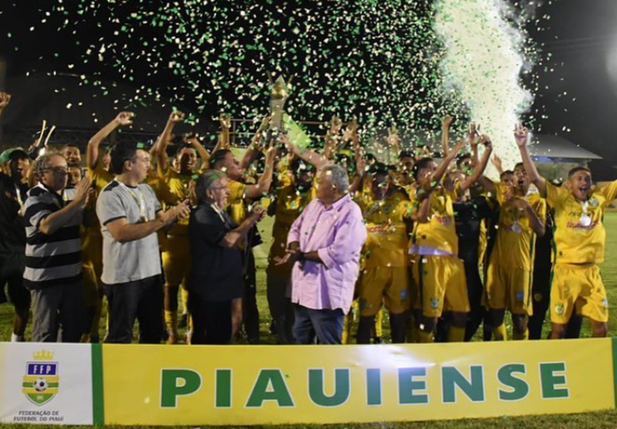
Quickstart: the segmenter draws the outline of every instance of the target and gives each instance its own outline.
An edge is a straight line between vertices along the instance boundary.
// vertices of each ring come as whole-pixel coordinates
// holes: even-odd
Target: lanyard
[[[129,193],[136,203],[139,209],[141,215],[141,219],[145,222],[149,221],[148,217],[147,208],[146,202],[142,192],[138,190],[139,196],[125,184],[122,182],[115,180]]]
[[[22,208],[24,203],[22,199],[19,185],[15,184],[15,189],[17,200],[18,204],[19,202],[20,209]]]
[[[215,204],[210,203],[210,205],[212,208],[217,214],[223,223],[226,225],[228,224],[223,214],[215,205]]]

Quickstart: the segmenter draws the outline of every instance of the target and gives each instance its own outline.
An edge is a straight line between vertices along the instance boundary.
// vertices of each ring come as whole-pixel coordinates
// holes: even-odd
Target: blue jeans
[[[344,316],[342,309],[329,310],[331,309],[322,309],[318,310],[312,309],[296,304],[295,307],[295,320],[293,328],[296,344],[330,344],[341,344]]]

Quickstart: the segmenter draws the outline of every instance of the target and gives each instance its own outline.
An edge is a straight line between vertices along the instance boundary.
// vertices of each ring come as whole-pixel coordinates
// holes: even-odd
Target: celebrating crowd
[[[27,149],[7,148],[0,155],[0,303],[8,298],[15,309],[12,341],[25,341],[26,328],[32,313],[32,342],[98,342],[105,300],[107,304],[105,342],[131,343],[137,320],[139,343],[179,343],[178,325],[187,325],[187,344],[231,344],[243,333],[250,344],[260,343],[256,266],[253,251],[262,241],[256,225],[266,216],[273,216],[272,240],[266,273],[268,305],[278,344],[328,344],[380,342],[383,319],[389,322],[392,342],[470,341],[482,325],[484,340],[507,340],[506,311],[511,313],[513,339],[540,338],[546,314],[550,310],[550,338],[578,337],[582,317],[589,318],[594,336],[607,336],[608,304],[598,265],[603,262],[605,245],[604,208],[617,197],[617,180],[604,187],[594,186],[590,170],[581,166],[571,170],[561,185],[540,177],[528,150],[529,131],[517,125],[511,143],[519,148],[521,161],[505,167],[494,153],[491,139],[472,125],[462,140],[450,146],[451,117],[442,120],[441,161],[431,158],[427,147],[404,152],[395,130],[388,134],[389,151],[397,154],[396,162],[384,162],[361,141],[355,120],[345,126],[334,117],[322,148],[299,148],[283,130],[273,130],[266,116],[240,161],[230,149],[230,119],[223,117],[216,147],[208,152],[195,134],[174,135],[175,126],[185,118],[181,112],[173,112],[155,144],[119,142],[110,147],[105,141],[116,129],[133,124],[134,114],[122,112],[88,141],[83,169],[80,148],[72,145],[40,145],[42,136]],[[491,160],[501,173],[498,183],[484,176],[484,171]],[[11,101],[8,94],[0,93],[0,117]],[[360,315],[356,332],[352,332],[354,314]]]

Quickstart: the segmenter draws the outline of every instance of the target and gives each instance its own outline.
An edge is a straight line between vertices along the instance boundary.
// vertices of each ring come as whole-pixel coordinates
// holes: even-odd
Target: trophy
[[[283,76],[279,76],[272,84],[270,95],[270,110],[271,118],[269,130],[269,136],[276,138],[281,131],[283,131],[283,122],[284,106],[289,94],[289,87],[290,81],[286,82]]]

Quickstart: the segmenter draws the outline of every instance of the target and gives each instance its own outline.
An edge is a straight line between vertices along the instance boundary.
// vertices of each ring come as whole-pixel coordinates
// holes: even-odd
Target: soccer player
[[[617,180],[601,188],[593,186],[591,172],[585,167],[576,167],[570,171],[567,180],[562,187],[556,187],[540,176],[528,151],[529,131],[518,124],[515,130],[515,139],[521,153],[525,167],[531,181],[539,190],[554,211],[555,231],[554,235],[555,247],[555,264],[553,270],[550,305],[552,327],[550,338],[555,339],[565,338],[567,324],[573,311],[590,319],[594,337],[606,337],[608,328],[608,300],[598,265],[604,261],[604,254],[606,234],[603,221],[605,207],[617,197]]]
[[[228,184],[231,193],[229,197],[227,210],[235,223],[240,224],[244,221],[248,212],[248,201],[257,200],[266,195],[269,191],[272,181],[273,168],[277,150],[271,146],[266,152],[264,172],[259,176],[256,184],[252,185],[245,184],[241,181],[244,173],[244,163],[240,163],[229,149],[222,149],[212,153],[210,160],[210,168],[223,171],[227,174],[229,179]],[[245,250],[245,292],[242,299],[234,300],[234,308],[232,312],[233,322],[233,335],[235,336],[244,320],[245,328],[249,343],[257,343],[259,339],[259,315],[256,300],[256,288],[255,263],[252,251],[255,228],[248,236],[247,243],[242,246]],[[258,143],[252,146],[257,147]]]
[[[274,215],[274,222],[272,232],[273,241],[270,249],[269,262],[266,272],[267,276],[267,295],[270,312],[275,323],[279,344],[294,344],[292,331],[294,319],[294,310],[291,300],[291,265],[277,265],[274,259],[285,257],[287,237],[293,223],[311,200],[315,198],[315,189],[313,185],[315,170],[312,165],[297,158],[292,162],[290,170],[280,174],[276,194],[268,209],[268,214]]]
[[[458,238],[456,234],[452,195],[445,190],[441,183],[447,169],[465,142],[459,142],[445,157],[439,168],[431,158],[423,158],[414,165],[415,190],[411,196],[414,203],[413,210],[415,224],[410,252],[413,256],[412,272],[416,287],[415,311],[419,342],[433,342],[433,334],[439,318],[444,310],[451,312],[451,324],[448,334],[448,342],[464,341],[467,314],[470,310],[465,281],[463,264],[458,258]],[[486,148],[481,161],[475,169],[473,174],[457,184],[455,193],[460,194],[470,187],[482,174],[488,162],[492,148],[490,140],[486,135],[481,139]]]
[[[504,320],[506,308],[512,313],[514,339],[528,339],[529,335],[527,324],[528,317],[533,311],[531,292],[534,262],[536,236],[543,236],[545,232],[546,204],[534,188],[530,187],[529,177],[523,164],[519,162],[514,169],[514,181],[512,187],[495,184],[484,177],[479,181],[487,190],[495,195],[500,206],[498,227],[496,242],[489,259],[486,284],[487,300],[490,311],[494,338],[498,340],[505,340],[507,335]]]
[[[172,226],[166,233],[165,243],[162,254],[163,270],[165,275],[164,292],[164,316],[168,336],[167,344],[176,344],[178,340],[178,322],[177,318],[178,304],[178,293],[182,285],[183,307],[186,315],[188,301],[187,282],[190,271],[191,258],[188,231],[189,218],[185,218]],[[190,195],[189,189],[197,162],[197,151],[192,145],[179,145],[171,167],[167,159],[166,152],[167,144],[171,139],[174,127],[184,120],[184,113],[175,110],[170,115],[159,141],[159,145],[157,149],[158,163],[158,174],[167,185],[178,201],[189,199]]]
[[[356,288],[359,297],[360,317],[357,335],[357,344],[370,344],[371,332],[375,324],[375,318],[384,303],[390,315],[391,336],[393,343],[404,343],[406,333],[406,323],[409,318],[408,313],[410,306],[410,287],[409,260],[406,254],[408,246],[408,233],[411,229],[411,203],[406,192],[392,183],[387,166],[377,162],[370,168],[370,191],[362,194],[358,201],[364,218],[368,236],[362,252],[362,267]]]

